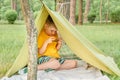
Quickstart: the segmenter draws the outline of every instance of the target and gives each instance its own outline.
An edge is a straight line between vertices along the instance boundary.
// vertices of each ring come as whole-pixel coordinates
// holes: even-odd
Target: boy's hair
[[[53,21],[50,15],[47,17],[46,23],[49,28],[51,25],[55,27],[56,29],[56,26]]]
[[[50,15],[48,15],[46,22],[53,23],[54,23]]]

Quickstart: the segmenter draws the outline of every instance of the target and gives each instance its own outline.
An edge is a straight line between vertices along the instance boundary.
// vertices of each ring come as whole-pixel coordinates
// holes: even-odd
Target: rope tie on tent
[[[59,14],[61,12],[64,5],[69,4],[70,4],[70,2],[67,2],[63,3],[57,3],[57,5],[60,5],[60,8],[58,12]]]

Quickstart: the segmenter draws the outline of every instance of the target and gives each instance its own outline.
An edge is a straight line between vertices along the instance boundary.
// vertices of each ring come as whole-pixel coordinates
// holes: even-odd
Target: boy
[[[52,19],[49,15],[47,19],[47,20],[40,34],[39,33],[38,42],[38,58],[39,56],[38,61],[38,70],[54,69],[56,70],[67,69],[71,69],[76,67],[77,66],[77,62],[74,60],[66,60],[63,58],[61,58],[58,52],[58,51],[60,48],[62,44],[62,40],[63,39],[59,38],[57,29],[53,21],[52,20]]]

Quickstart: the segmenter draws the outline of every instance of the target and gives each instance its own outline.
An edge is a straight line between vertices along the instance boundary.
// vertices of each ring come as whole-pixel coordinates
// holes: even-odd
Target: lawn
[[[117,61],[120,61],[120,40],[119,35],[120,37],[120,24],[100,24],[102,25],[98,24],[98,25],[96,24],[92,25],[88,24],[90,25],[84,25],[81,27],[77,26],[78,30],[87,38],[100,49],[104,52],[105,55],[109,55],[115,58],[116,62],[118,62],[119,66],[120,66],[119,62]]]
[[[120,69],[120,39],[119,40],[120,32],[120,24],[86,24],[82,26],[76,26],[77,29],[88,39],[100,49],[104,52],[105,55],[109,55],[113,57],[118,65]],[[1,78],[10,67],[13,63],[15,59],[19,52],[20,48],[21,48],[26,36],[26,29],[24,24],[22,23],[15,23],[14,25],[6,24],[2,22],[1,24],[0,22],[0,76]],[[111,77],[111,80],[120,80],[120,78],[115,76],[110,76],[109,74],[109,77]]]
[[[10,67],[14,61],[19,52],[20,48],[21,48],[23,43],[25,39],[26,33],[25,26],[21,24],[22,25],[15,23],[17,24],[12,25],[4,24],[0,24],[0,77],[4,75],[5,73]]]

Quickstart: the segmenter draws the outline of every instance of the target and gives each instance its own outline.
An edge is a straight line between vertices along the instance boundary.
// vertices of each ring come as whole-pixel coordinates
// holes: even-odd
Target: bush
[[[75,22],[78,23],[78,15],[79,14],[75,15]]]
[[[116,9],[110,13],[110,16],[111,22],[120,22],[120,8],[118,8]]]
[[[95,13],[92,13],[88,14],[87,18],[88,16],[88,20],[90,23],[94,23],[92,22],[94,21],[96,17]]]
[[[10,24],[14,24],[15,21],[17,17],[17,12],[14,10],[7,10],[5,13],[6,18]]]

